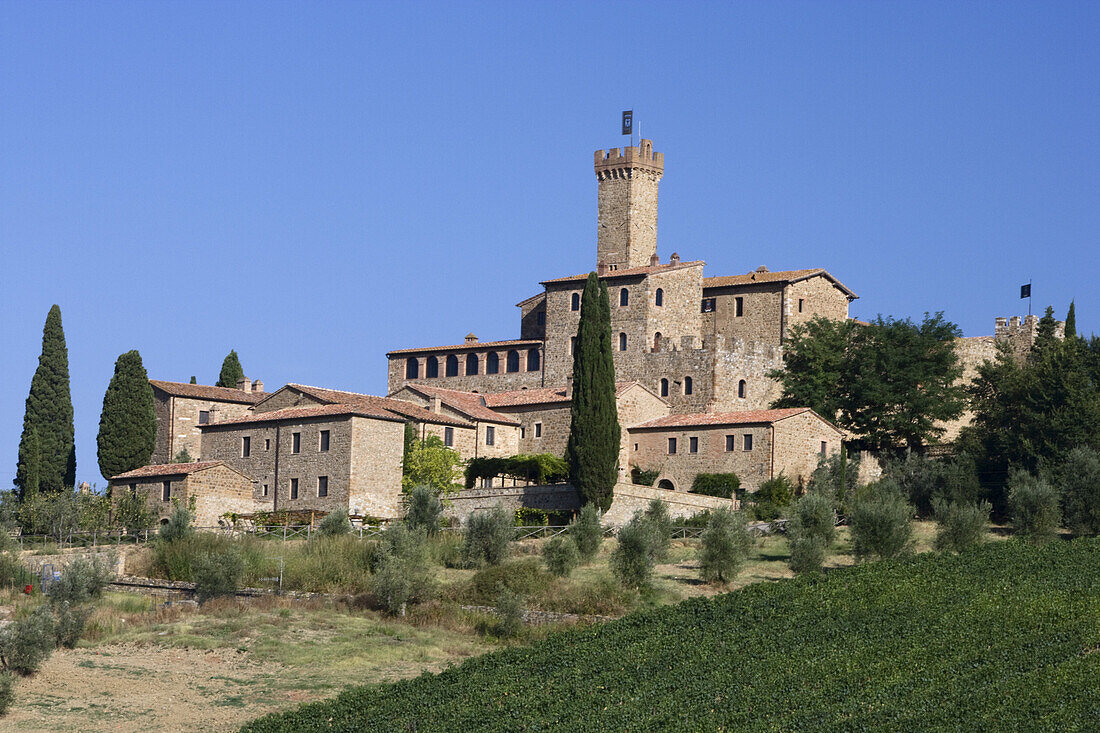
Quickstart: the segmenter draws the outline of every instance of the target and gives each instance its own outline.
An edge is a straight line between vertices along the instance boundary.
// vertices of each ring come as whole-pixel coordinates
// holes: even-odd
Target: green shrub
[[[440,531],[440,517],[443,511],[443,506],[435,491],[425,485],[420,485],[413,488],[409,494],[405,522],[411,529],[421,529],[429,536],[435,536]]]
[[[8,551],[0,552],[0,588],[7,588],[14,587],[21,588],[26,585],[35,583],[35,577],[23,565],[16,553]]]
[[[867,487],[852,503],[850,523],[855,553],[860,560],[869,557],[886,558],[894,557],[908,551],[912,532],[911,521],[913,510],[896,484],[887,478]]]
[[[498,506],[490,510],[473,512],[468,518],[464,541],[463,557],[469,567],[478,567],[484,565],[497,565],[507,557],[510,543],[514,536],[514,527],[512,519],[504,509]]]
[[[787,528],[787,535],[790,552],[789,564],[793,572],[800,574],[819,571],[822,567],[835,536],[835,516],[832,499],[824,493],[808,493],[799,499],[792,507]]]
[[[610,558],[610,566],[615,577],[626,587],[640,589],[648,587],[655,563],[659,542],[657,532],[650,521],[639,511],[627,524],[620,528],[617,537],[618,543]]]
[[[22,675],[29,675],[35,673],[41,665],[52,653],[55,647],[55,634],[53,614],[48,606],[42,605],[35,609],[30,615],[15,621],[0,629],[0,660],[5,670]]]
[[[636,466],[631,468],[630,474],[632,483],[636,485],[652,486],[659,475],[660,470],[644,470]]]
[[[529,507],[520,507],[514,511],[514,526],[527,527],[548,526],[549,522],[549,515],[545,510]]]
[[[153,560],[151,572],[162,578],[177,581],[193,581],[193,561],[203,553],[220,552],[230,547],[233,541],[222,535],[209,532],[196,532],[186,537],[170,542],[156,541],[153,545]]]
[[[430,556],[426,532],[423,528],[411,529],[401,522],[390,525],[384,533],[378,547],[380,558],[377,563],[375,575],[371,582],[371,591],[380,607],[390,614],[404,616],[408,603],[420,603],[430,599],[434,591],[434,579],[429,562]]]
[[[788,538],[790,555],[789,564],[791,570],[797,574],[811,573],[820,571],[824,565],[827,554],[828,547],[824,538],[818,535],[803,535],[801,536]]]
[[[273,577],[278,574],[279,560],[283,560],[283,585],[285,589],[313,592],[348,593],[363,593],[371,588],[370,571],[380,560],[379,543],[349,535],[318,537],[309,542],[280,545],[267,545],[270,551],[278,551],[279,557],[273,557],[265,554],[253,555],[251,543],[239,544],[246,559],[246,576],[256,583],[262,577]]]
[[[467,464],[465,475],[465,488],[472,488],[478,479],[502,476],[542,484],[560,483],[568,478],[568,465],[562,457],[545,453],[536,455],[520,454],[509,457],[482,457],[471,459]]]
[[[193,560],[192,573],[195,584],[196,597],[200,604],[213,598],[233,595],[239,590],[245,567],[242,555],[238,547],[230,546],[220,551],[202,553]]]
[[[670,547],[673,528],[673,523],[668,511],[667,504],[659,499],[653,499],[648,504],[644,512],[645,519],[649,521],[654,533],[654,557],[657,562],[662,562],[667,559],[668,551]]]
[[[794,484],[781,472],[780,474],[762,483],[754,495],[754,513],[757,520],[764,521],[773,521],[781,516],[784,508],[791,503],[794,493]]]
[[[992,507],[988,502],[984,501],[974,504],[962,504],[937,497],[932,501],[937,529],[934,544],[935,550],[961,552],[982,543]]]
[[[316,532],[311,535],[316,538],[336,537],[349,534],[352,528],[348,516],[347,510],[341,507],[334,510],[321,519],[317,527]]]
[[[555,586],[555,577],[545,570],[537,558],[530,557],[511,561],[495,566],[486,567],[478,571],[471,579],[464,596],[467,601],[481,605],[494,603],[499,587],[503,587],[525,598],[534,598],[546,595],[547,590]]]
[[[0,673],[0,717],[6,714],[10,707],[14,699],[14,677],[10,672],[4,671]]]
[[[463,539],[458,533],[448,532],[438,534],[430,538],[428,546],[431,559],[437,564],[446,568],[461,568],[465,567],[462,555]]]
[[[569,535],[577,547],[580,562],[589,563],[596,557],[603,540],[603,531],[598,510],[596,506],[590,503],[581,508],[577,516],[571,524],[569,530]]]
[[[523,597],[505,587],[501,586],[498,591],[495,609],[497,617],[496,631],[501,638],[514,638],[522,632],[525,609]]]
[[[974,461],[967,456],[948,459],[934,459],[912,452],[902,459],[886,462],[883,475],[895,481],[914,507],[918,516],[923,517],[934,516],[933,502],[938,498],[950,503],[974,503],[982,493]]]
[[[696,513],[688,517],[680,517],[673,520],[673,527],[698,528],[705,528],[709,522],[711,514],[711,510],[706,510]]]
[[[55,621],[54,627],[56,645],[70,649],[74,648],[81,637],[88,619],[91,613],[91,608],[84,606],[76,606],[66,602],[62,602],[54,606]]]
[[[1087,447],[1079,447],[1074,449],[1067,455],[1063,469],[1062,490],[1065,509],[1065,525],[1077,536],[1095,536],[1100,534],[1100,451]]]
[[[579,562],[579,556],[576,544],[571,540],[560,535],[548,540],[543,549],[543,554],[548,570],[555,575],[567,578]]]
[[[699,559],[701,576],[707,583],[725,583],[734,579],[740,570],[752,545],[752,539],[747,529],[745,515],[723,508],[712,511],[709,523],[701,536]]]
[[[80,557],[73,560],[61,570],[59,579],[49,584],[47,591],[47,599],[51,606],[58,606],[65,604],[77,606],[99,598],[111,577],[111,570],[108,562]]]
[[[1018,535],[1036,544],[1040,544],[1050,540],[1056,535],[1061,518],[1058,493],[1046,479],[1034,476],[1022,470],[1015,470],[1010,473],[1008,481],[1008,500],[1014,528]]]
[[[157,537],[164,542],[171,542],[189,538],[194,535],[195,530],[192,525],[192,513],[181,503],[177,503],[165,524],[161,525]]]
[[[696,475],[689,493],[725,498],[732,498],[734,494],[740,487],[740,478],[734,473],[701,473]]]
[[[847,447],[829,457],[820,459],[807,484],[807,491],[814,493],[823,493],[832,499],[838,512],[846,516],[850,511],[850,505],[856,495],[858,487],[859,457],[848,457]]]

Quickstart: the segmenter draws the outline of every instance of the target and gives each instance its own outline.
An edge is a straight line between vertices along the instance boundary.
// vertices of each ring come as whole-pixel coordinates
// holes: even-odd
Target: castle
[[[482,342],[471,332],[460,344],[396,349],[388,353],[388,394],[384,397],[292,384],[265,394],[262,383],[243,380],[236,389],[153,381],[159,425],[154,465],[111,478],[111,485],[143,493],[166,512],[172,498],[196,498],[199,525],[211,526],[225,512],[291,510],[327,512],[340,505],[356,515],[400,516],[402,441],[405,423],[412,423],[422,437],[435,435],[466,458],[511,456],[522,452],[563,454],[568,436],[571,369],[585,273],[543,280],[542,291],[520,302],[519,339]],[[621,439],[619,496],[645,499],[651,495],[628,482],[631,467],[658,473],[652,494],[677,504],[680,513],[702,510],[725,500],[688,495],[696,474],[734,472],[749,491],[780,472],[794,480],[806,479],[821,458],[839,452],[844,433],[809,409],[769,409],[781,388],[767,373],[782,366],[782,348],[793,327],[818,316],[845,320],[856,294],[823,268],[773,272],[764,267],[734,276],[705,276],[703,260],[683,261],[676,252],[662,263],[657,250],[658,187],[664,172],[664,158],[646,138],[636,147],[595,151],[598,205],[595,271],[609,290]],[[971,374],[1001,338],[1022,349],[1036,322],[998,319],[995,336],[960,340],[960,353]],[[509,489],[499,480],[487,480],[465,499],[474,508],[501,500]],[[183,449],[197,461],[187,464],[168,463]],[[530,501],[512,491],[509,501]],[[544,506],[561,506],[559,496]]]

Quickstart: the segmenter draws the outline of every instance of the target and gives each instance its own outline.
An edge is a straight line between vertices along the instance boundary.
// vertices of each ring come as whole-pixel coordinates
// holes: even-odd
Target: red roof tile
[[[741,275],[705,277],[703,281],[703,289],[711,288],[756,284],[763,283],[778,283],[795,282],[819,275],[827,278],[852,299],[857,298],[856,294],[824,269],[820,268],[783,271],[754,271]]]
[[[204,462],[177,463],[173,464],[158,464],[145,466],[111,477],[110,481],[133,478],[142,478],[164,476],[186,475],[217,466],[224,465],[222,461],[208,461]]]
[[[383,410],[396,415],[417,421],[461,427],[473,427],[469,422],[438,414],[424,407],[403,400],[338,390],[315,387],[291,383],[285,386],[295,389],[320,401],[332,404],[358,405],[373,411]]]
[[[486,396],[479,393],[454,390],[419,384],[405,384],[407,388],[429,397],[439,397],[442,403],[474,420],[514,425],[518,423],[515,419],[492,410],[487,404]]]
[[[668,263],[655,266],[647,266],[614,270],[610,270],[604,275],[600,276],[601,280],[654,274],[681,269],[688,267],[701,266],[705,264],[703,260],[682,262],[675,264]],[[560,283],[587,279],[589,273],[569,276],[541,281],[543,285],[555,283]]]
[[[817,416],[810,408],[785,408],[781,409],[755,410],[737,412],[677,414],[655,419],[629,428],[629,430],[646,429],[663,429],[683,427],[772,423],[797,415],[809,412]]]
[[[269,395],[262,392],[244,392],[238,389],[213,386],[170,382],[150,379],[150,383],[153,387],[173,396],[248,404],[254,404]]]
[[[543,346],[543,341],[539,339],[519,339],[515,340],[509,340],[485,342],[474,342],[452,345],[416,348],[409,348],[394,350],[387,352],[387,357],[394,355],[455,350],[475,350],[486,347],[501,348],[511,346],[524,347]]]
[[[207,429],[246,424],[287,421],[320,417],[362,417],[401,422],[403,418],[387,410],[375,409],[361,405],[336,404],[287,408],[200,425],[199,429]]]

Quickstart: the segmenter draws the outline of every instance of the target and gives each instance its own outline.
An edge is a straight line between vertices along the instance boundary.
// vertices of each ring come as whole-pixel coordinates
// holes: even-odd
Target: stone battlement
[[[654,152],[652,141],[644,138],[639,146],[595,151],[594,156],[595,171],[598,178],[602,180],[609,178],[630,177],[633,170],[642,170],[660,177],[663,173],[663,153]]]

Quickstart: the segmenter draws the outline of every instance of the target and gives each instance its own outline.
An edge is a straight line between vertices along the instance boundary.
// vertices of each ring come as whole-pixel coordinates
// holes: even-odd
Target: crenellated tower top
[[[611,270],[648,266],[656,251],[658,186],[663,174],[663,154],[654,152],[652,140],[642,139],[639,146],[595,151],[594,166],[598,182],[598,219],[597,266],[604,264]]]

